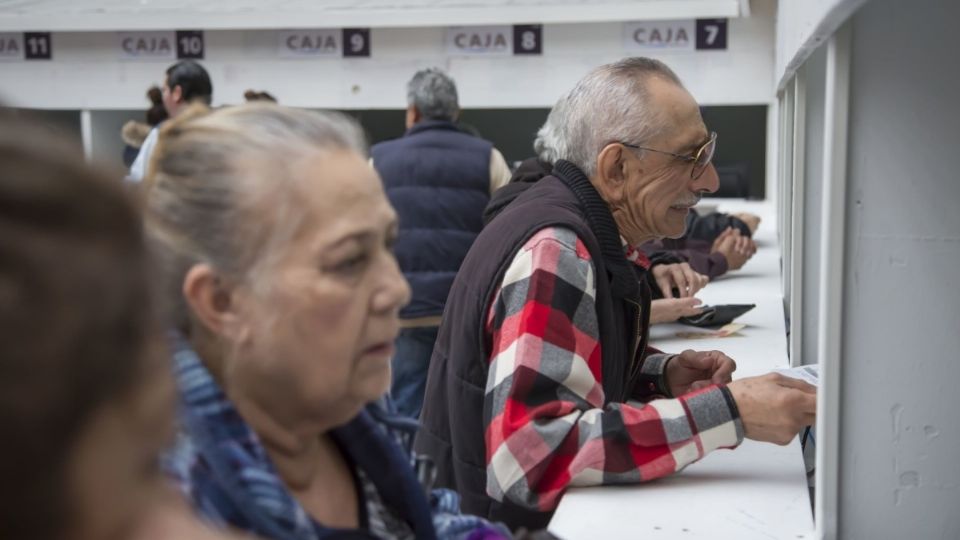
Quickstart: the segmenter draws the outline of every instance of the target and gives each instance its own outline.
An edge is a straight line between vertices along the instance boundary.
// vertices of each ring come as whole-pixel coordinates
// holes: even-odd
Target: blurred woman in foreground
[[[173,439],[174,387],[148,291],[148,264],[138,215],[119,182],[86,167],[73,148],[61,146],[46,132],[37,133],[32,127],[0,122],[0,433],[4,434],[0,462],[0,538],[7,540],[82,539],[87,540],[138,539],[195,539],[219,537],[202,528],[159,472],[158,452]]]

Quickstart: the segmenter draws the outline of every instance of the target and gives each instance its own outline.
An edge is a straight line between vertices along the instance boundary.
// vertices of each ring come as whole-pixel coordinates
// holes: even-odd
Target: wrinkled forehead
[[[286,164],[286,174],[293,176],[271,187],[269,183],[260,186],[258,195],[254,195],[253,203],[258,205],[258,215],[278,230],[296,228],[295,236],[299,237],[306,233],[314,241],[334,241],[354,228],[385,223],[393,219],[394,215],[385,195],[379,177],[365,159],[354,151],[342,149],[312,151]]]
[[[651,80],[648,89],[650,93],[651,101],[657,109],[664,124],[664,129],[656,142],[666,148],[677,151],[687,150],[704,142],[708,138],[708,133],[700,112],[699,106],[691,94],[684,88],[664,79],[656,78]]]

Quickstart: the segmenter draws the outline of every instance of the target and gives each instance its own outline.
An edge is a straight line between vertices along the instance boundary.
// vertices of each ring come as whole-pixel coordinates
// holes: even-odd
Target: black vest
[[[640,268],[626,260],[619,232],[608,207],[582,172],[570,162],[558,161],[552,174],[526,189],[486,226],[473,245],[451,289],[429,370],[420,430],[416,440],[416,451],[430,456],[438,466],[437,485],[460,491],[463,511],[505,523],[512,528],[544,529],[553,513],[532,511],[507,501],[497,502],[486,495],[486,453],[484,437],[485,391],[489,362],[489,338],[485,330],[486,315],[493,295],[517,252],[540,229],[557,226],[572,229],[588,249],[596,269],[597,292],[596,305],[602,354],[603,387],[607,403],[627,400],[640,369],[634,360],[645,349],[649,315],[650,292]]]
[[[441,315],[446,298],[460,265],[482,227],[482,213],[490,198],[491,177],[490,170],[492,142],[460,132],[455,125],[447,121],[425,120],[411,127],[402,138],[374,145],[371,150],[374,165],[382,178],[387,196],[398,215],[400,228],[394,251],[400,267],[412,289],[412,302],[402,309],[400,317],[407,318]]]

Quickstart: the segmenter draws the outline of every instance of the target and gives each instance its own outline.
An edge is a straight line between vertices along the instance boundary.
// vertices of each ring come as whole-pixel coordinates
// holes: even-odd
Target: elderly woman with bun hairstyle
[[[167,299],[167,322],[174,331],[176,372],[181,400],[181,435],[165,466],[202,515],[211,522],[276,539],[365,538],[498,538],[508,535],[501,527],[458,513],[458,497],[451,491],[429,490],[431,465],[414,457],[408,449],[416,424],[393,416],[383,398],[390,385],[390,360],[399,326],[398,312],[411,296],[391,251],[398,223],[375,171],[368,165],[363,135],[357,124],[342,114],[300,111],[262,102],[208,112],[196,108],[164,126],[144,188],[148,235],[159,258]]]

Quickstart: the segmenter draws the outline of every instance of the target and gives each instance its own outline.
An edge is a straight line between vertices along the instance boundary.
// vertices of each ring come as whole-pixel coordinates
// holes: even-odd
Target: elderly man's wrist
[[[671,392],[666,374],[668,365],[675,355],[664,353],[649,354],[644,360],[640,373],[640,378],[638,382],[642,394],[673,397]]]
[[[677,399],[685,403],[692,425],[701,436],[701,442],[706,453],[718,448],[731,448],[740,444],[744,438],[744,429],[737,405],[730,392],[725,385],[712,385],[705,388],[685,394]]]

